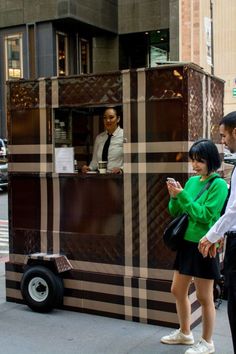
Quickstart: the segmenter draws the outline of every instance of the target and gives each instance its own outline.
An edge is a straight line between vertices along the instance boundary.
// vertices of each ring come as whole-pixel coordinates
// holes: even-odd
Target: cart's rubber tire
[[[63,301],[64,288],[62,279],[58,275],[54,274],[51,270],[46,267],[37,265],[35,266],[30,266],[24,273],[21,282],[21,291],[23,298],[28,306],[34,311],[43,313],[50,312],[53,308],[60,307]]]

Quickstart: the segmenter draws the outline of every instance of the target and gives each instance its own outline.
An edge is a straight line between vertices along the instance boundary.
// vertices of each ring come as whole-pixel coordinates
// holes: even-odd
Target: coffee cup
[[[106,174],[107,170],[107,161],[99,161],[98,164],[98,170],[100,174]]]

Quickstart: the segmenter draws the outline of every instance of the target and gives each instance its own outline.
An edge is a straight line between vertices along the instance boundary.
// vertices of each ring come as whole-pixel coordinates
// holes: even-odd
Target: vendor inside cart
[[[104,131],[98,135],[95,140],[92,159],[89,165],[83,165],[81,169],[83,173],[86,173],[99,170],[100,165],[106,169],[106,172],[110,173],[119,174],[123,172],[123,129],[119,126],[120,118],[117,111],[114,107],[109,107],[104,110],[103,117]]]

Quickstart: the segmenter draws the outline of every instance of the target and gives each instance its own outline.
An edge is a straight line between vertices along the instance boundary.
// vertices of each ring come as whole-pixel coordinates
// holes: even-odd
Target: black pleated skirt
[[[209,256],[205,258],[201,254],[198,249],[198,243],[188,241],[184,240],[181,249],[177,251],[176,257],[173,268],[179,271],[180,274],[189,275],[200,278],[207,279],[211,279],[218,280],[220,277],[220,269],[219,258],[218,253],[215,258],[210,258]]]

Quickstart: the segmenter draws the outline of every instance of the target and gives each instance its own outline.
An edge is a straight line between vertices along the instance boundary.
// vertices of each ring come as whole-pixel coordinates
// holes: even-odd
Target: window
[[[79,42],[79,58],[80,70],[79,70],[81,74],[89,73],[90,71],[90,63],[89,56],[90,58],[89,45],[89,41],[85,39],[81,39],[80,37]]]
[[[63,76],[68,75],[68,56],[67,51],[68,53],[67,37],[65,34],[61,33],[57,33],[57,75],[59,76]]]
[[[18,35],[14,35],[5,37],[5,42],[6,64],[6,78],[7,80],[12,79],[16,79],[23,78],[23,67],[22,54],[23,56],[22,49],[22,36],[23,35],[19,34]]]
[[[159,30],[155,31],[152,31],[147,34],[149,37],[149,66],[151,67],[155,67],[158,63],[165,62],[169,60],[169,31],[167,30]]]
[[[162,29],[160,30],[120,35],[119,42],[120,49],[119,54],[120,65],[119,66],[120,70],[131,68],[146,67],[153,67],[157,66],[161,62],[165,62],[169,60],[169,29]]]

